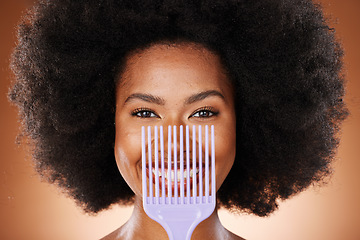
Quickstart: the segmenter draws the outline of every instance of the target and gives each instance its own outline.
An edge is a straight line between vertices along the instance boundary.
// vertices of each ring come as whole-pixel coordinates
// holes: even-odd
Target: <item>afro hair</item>
[[[344,101],[344,79],[342,75],[342,49],[335,37],[334,30],[329,27],[322,13],[321,7],[309,0],[88,0],[77,1],[66,0],[41,0],[31,9],[19,26],[17,46],[12,54],[12,66],[16,79],[9,93],[10,100],[18,106],[22,123],[22,135],[28,137],[33,145],[33,157],[38,171],[47,181],[60,185],[87,213],[94,213],[107,208],[113,203],[131,204],[134,195],[118,171],[114,155],[115,125],[115,98],[116,80],[129,53],[158,42],[192,42],[202,45],[219,56],[232,82],[235,94],[236,126],[236,152],[235,163],[218,193],[218,205],[232,210],[266,216],[278,208],[278,199],[286,199],[303,190],[314,183],[322,182],[331,172],[331,163],[335,156],[340,125],[348,114]]]

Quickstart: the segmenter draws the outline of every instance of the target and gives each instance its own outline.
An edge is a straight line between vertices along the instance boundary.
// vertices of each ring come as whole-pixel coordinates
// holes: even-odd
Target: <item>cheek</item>
[[[117,164],[119,170],[124,179],[135,193],[141,192],[141,185],[138,190],[141,176],[141,171],[138,170],[141,168],[141,138],[140,134],[127,132],[122,129],[117,129],[116,132],[115,144],[114,149],[115,157]]]
[[[140,137],[135,136],[128,134],[116,134],[115,147],[115,155],[117,162],[121,163],[121,165],[131,165],[135,163],[140,159],[141,159],[141,141]]]
[[[215,149],[216,153],[215,152],[216,158],[216,172],[217,180],[216,184],[218,190],[230,171],[233,165],[235,159],[236,149],[235,131],[231,132],[227,132],[229,133],[224,135],[216,137]]]

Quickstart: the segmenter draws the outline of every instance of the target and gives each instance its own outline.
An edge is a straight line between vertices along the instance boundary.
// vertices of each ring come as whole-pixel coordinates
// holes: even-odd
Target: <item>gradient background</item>
[[[332,26],[337,29],[337,36],[342,40],[346,53],[345,58],[348,94],[346,99],[352,115],[348,118],[343,127],[342,140],[338,153],[338,158],[334,165],[335,173],[330,182],[324,187],[313,187],[289,200],[281,203],[279,210],[266,219],[247,215],[237,216],[222,210],[220,216],[225,226],[237,234],[250,240],[276,239],[287,240],[360,240],[360,173],[360,163],[359,159],[360,151],[360,70],[360,27],[360,0],[321,0],[326,14],[334,20]],[[61,240],[98,239],[117,228],[127,220],[131,213],[131,208],[125,208],[117,206],[96,216],[87,216],[69,199],[65,198],[55,187],[41,181],[32,168],[31,160],[24,147],[18,147],[14,142],[19,126],[15,107],[9,105],[6,95],[12,76],[9,70],[9,56],[14,45],[16,32],[15,27],[24,11],[31,4],[32,0],[1,0],[0,7],[0,128],[0,239],[5,240]]]

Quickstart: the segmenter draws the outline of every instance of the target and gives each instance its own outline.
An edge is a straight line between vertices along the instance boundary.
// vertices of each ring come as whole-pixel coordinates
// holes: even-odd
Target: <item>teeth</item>
[[[175,171],[173,170],[171,170],[170,175],[171,181],[174,181],[175,179]],[[166,176],[166,179],[168,179],[168,176]],[[178,179],[179,181],[179,178]]]
[[[177,171],[177,181],[180,182],[181,174],[181,172],[179,171]],[[185,172],[184,171],[184,173],[185,173]]]
[[[176,171],[177,178],[177,182],[180,182],[181,176],[181,171],[179,170]],[[175,171],[173,170],[171,170],[170,177],[171,177],[171,181],[174,181],[175,179]],[[166,168],[164,172],[165,178],[167,180],[169,176],[169,172]],[[184,180],[188,178],[187,174],[187,170],[185,169],[183,173]],[[192,168],[190,171],[189,177],[192,178],[194,177],[194,171]],[[162,175],[161,170],[158,170],[158,176],[161,177],[162,177]],[[152,173],[155,175],[156,172],[155,169],[152,169]],[[195,176],[198,172],[199,174],[199,170],[197,168],[195,172]]]

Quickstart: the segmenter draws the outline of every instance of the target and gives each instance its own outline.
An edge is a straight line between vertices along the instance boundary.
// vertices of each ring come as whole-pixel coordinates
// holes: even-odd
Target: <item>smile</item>
[[[184,169],[180,169],[180,166],[177,166],[177,170],[165,168],[161,172],[161,168],[155,168],[153,164],[150,171],[147,165],[146,169],[147,182],[152,182],[152,186],[154,194],[156,191],[156,186],[158,186],[160,195],[163,196],[164,193],[166,197],[169,194],[176,194],[180,195],[182,190],[186,196],[191,195],[191,196],[199,194],[199,191],[205,191],[205,167],[206,166],[202,165],[202,171],[199,167],[187,169],[184,165]]]
[[[169,179],[169,174],[170,176],[170,181],[173,182],[175,181],[175,175],[176,177],[176,181],[179,182],[181,181],[181,173],[182,171],[180,169],[174,170],[169,171],[168,169],[164,169],[164,177],[167,182]],[[192,180],[199,172],[199,171],[200,170],[196,169],[194,174],[194,170],[192,168],[189,172],[189,177],[188,175],[188,171],[185,169],[183,172],[183,176],[184,180],[188,179]],[[158,170],[158,174],[159,178],[162,178],[163,176],[162,171],[160,170]],[[153,167],[152,172],[154,177],[156,177],[156,171]]]

